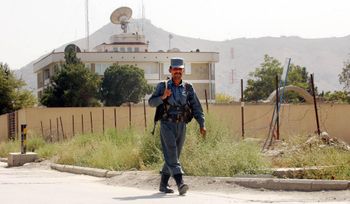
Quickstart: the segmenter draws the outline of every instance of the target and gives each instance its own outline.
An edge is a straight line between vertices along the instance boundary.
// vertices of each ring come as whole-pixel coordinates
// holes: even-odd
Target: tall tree
[[[0,63],[0,114],[11,112],[23,108],[28,107],[32,107],[36,104],[36,99],[29,90],[23,90],[22,87],[25,86],[25,82],[22,80],[16,78],[14,74],[10,69],[7,64]]]
[[[270,95],[273,90],[275,90],[275,79],[276,73],[279,77],[282,74],[283,68],[280,62],[272,57],[265,55],[264,58],[264,62],[253,72],[249,73],[249,75],[250,79],[248,79],[246,88],[244,91],[244,96],[246,101],[256,101],[260,100],[265,99]]]
[[[250,101],[257,101],[266,99],[276,88],[275,81],[275,75],[281,76],[283,68],[280,62],[272,57],[265,55],[264,57],[264,61],[255,71],[250,73],[249,76],[251,77],[247,82],[247,87],[244,92],[245,96],[245,100]],[[289,70],[287,81],[286,85],[292,85],[297,86],[303,88],[307,90],[311,90],[309,80],[308,73],[305,67],[302,67],[298,65],[291,64]],[[285,93],[285,98],[289,101],[295,102],[299,102],[303,100],[296,93],[290,92]]]
[[[68,50],[65,54],[65,59],[66,61],[63,65],[62,63],[60,68],[51,79],[49,86],[45,90],[43,96],[40,100],[41,104],[50,107],[79,107],[96,106],[99,104],[97,99],[98,97],[98,91],[100,84],[100,79],[98,75],[94,73],[87,69],[83,63],[77,58],[74,50]]]
[[[131,102],[138,103],[146,94],[150,94],[152,91],[152,86],[148,85],[146,80],[144,76],[144,71],[136,66],[130,65],[113,65],[108,68],[105,72],[101,88],[101,94],[102,100],[106,106],[119,106],[126,102]]]
[[[311,93],[311,89],[310,78],[308,75],[308,72],[306,71],[306,67],[302,67],[298,65],[291,64],[289,70],[287,81],[287,85],[293,85],[304,89],[310,93]],[[301,102],[305,100],[299,96],[297,93],[291,92],[286,92],[285,95],[285,100],[289,102]],[[315,87],[315,92],[317,96],[317,87]]]
[[[344,85],[343,86],[343,89],[346,91],[350,92],[350,60],[345,63],[344,62],[344,66],[341,73],[339,75],[339,80],[340,84]]]

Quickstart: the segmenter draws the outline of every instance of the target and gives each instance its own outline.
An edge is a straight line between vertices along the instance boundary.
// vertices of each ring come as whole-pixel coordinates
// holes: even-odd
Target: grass
[[[10,152],[20,152],[20,142],[18,141],[9,141],[5,143],[0,143],[0,157],[7,157]]]
[[[119,132],[113,130],[109,130],[104,134],[93,134],[79,135],[68,141],[61,144],[56,155],[58,159],[57,162],[63,164],[68,164],[101,168],[113,170],[126,170],[134,168],[141,169],[142,165],[139,155],[141,139],[141,135],[132,129]]]
[[[204,176],[232,176],[238,174],[252,174],[261,173],[263,168],[264,169],[270,165],[260,154],[258,144],[254,142],[243,141],[237,136],[233,135],[227,127],[220,123],[218,119],[211,115],[208,115],[206,124],[208,130],[206,139],[202,139],[200,135],[195,123],[190,124],[186,139],[187,139],[181,159],[183,165],[186,173],[189,175]]]
[[[311,138],[307,136],[300,136],[291,138],[286,141],[287,145],[285,149],[290,150],[280,156],[272,159],[272,165],[275,167],[303,167],[320,166],[327,167],[320,170],[315,171],[313,170],[307,171],[301,174],[295,175],[295,177],[300,178],[330,179],[350,179],[350,152],[342,149],[337,145],[325,145],[322,141],[318,139],[318,136],[313,136],[313,140],[311,143],[306,141]]]
[[[203,176],[233,176],[239,174],[257,174],[266,173],[266,169],[273,167],[294,167],[317,166],[334,166],[330,168],[326,168],[320,171],[309,171],[295,177],[301,178],[334,179],[350,179],[350,159],[349,152],[332,146],[324,146],[320,143],[304,144],[309,137],[303,136],[293,136],[285,142],[286,153],[274,158],[266,157],[260,153],[261,144],[253,140],[241,140],[240,136],[236,135],[215,116],[207,115],[206,125],[208,132],[205,140],[199,134],[198,124],[194,121],[187,126],[187,132],[185,144],[180,159],[186,175]],[[103,134],[90,134],[78,135],[70,140],[57,143],[47,143],[41,138],[34,135],[28,138],[28,151],[36,151],[40,157],[53,160],[57,163],[100,168],[112,170],[127,170],[134,169],[159,171],[163,163],[159,134],[159,123],[155,135],[151,135],[150,131],[139,132],[132,128],[122,131],[108,130]],[[17,141],[0,143],[0,157],[6,157],[9,152],[18,152],[21,144]]]

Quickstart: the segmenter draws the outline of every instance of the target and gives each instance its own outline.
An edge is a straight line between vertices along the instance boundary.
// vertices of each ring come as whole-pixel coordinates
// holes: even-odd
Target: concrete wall
[[[60,121],[61,116],[63,129],[66,138],[71,138],[73,135],[73,121],[72,116],[74,116],[74,126],[75,134],[82,132],[82,122],[81,115],[83,115],[83,124],[85,133],[91,132],[90,111],[93,117],[93,132],[102,132],[102,110],[104,110],[105,117],[105,130],[109,128],[114,128],[114,109],[116,110],[117,128],[119,130],[127,128],[129,124],[129,111],[127,106],[122,107],[90,108],[31,108],[18,111],[18,118],[19,124],[23,123],[27,123],[30,134],[34,133],[38,135],[43,135],[47,138],[52,137],[53,140],[63,140],[62,128]],[[282,139],[289,136],[294,136],[300,134],[311,134],[317,130],[313,105],[283,105],[281,108],[281,123],[280,130]],[[341,105],[321,104],[319,108],[320,127],[322,131],[327,131],[332,137],[336,137],[350,143],[350,126],[348,121],[350,117],[350,105]],[[273,105],[245,105],[245,133],[246,137],[266,137],[267,135],[273,111]],[[209,113],[215,117],[226,126],[230,127],[233,133],[237,135],[241,135],[241,109],[240,105],[209,105]],[[143,105],[133,105],[131,117],[132,123],[138,130],[144,130],[144,122]],[[7,114],[0,116],[0,141],[7,140]],[[153,116],[155,109],[147,106],[146,111],[147,113],[148,131],[153,127]],[[51,132],[50,129],[50,119],[51,121]],[[44,127],[41,129],[41,122]],[[203,108],[205,111],[205,104]]]
[[[294,136],[298,134],[310,134],[316,132],[317,128],[314,109],[313,105],[281,105],[280,126],[280,130],[281,138],[289,136]],[[339,104],[335,105],[329,104],[320,104],[318,110],[320,127],[321,131],[327,131],[332,137],[336,137],[350,143],[350,127],[347,122],[350,118],[350,105],[345,105]],[[245,135],[248,137],[257,137],[261,136],[266,137],[268,133],[270,123],[274,109],[273,105],[246,105],[244,110],[245,112]],[[212,113],[231,128],[235,134],[241,135],[241,107],[238,105],[217,105],[209,107],[209,112]]]
[[[47,138],[51,137],[55,140],[61,140],[64,138],[71,138],[73,135],[73,116],[74,118],[74,134],[84,133],[90,133],[92,130],[94,133],[103,131],[103,111],[104,113],[104,129],[106,130],[114,127],[114,108],[116,111],[116,125],[119,130],[127,128],[129,125],[129,107],[106,107],[104,108],[32,108],[23,110],[20,114],[25,116],[27,125],[29,132],[39,135],[43,135]],[[132,105],[131,119],[132,125],[140,130],[144,130],[144,113],[143,106],[136,106]],[[153,115],[153,109],[148,108],[147,113]],[[91,123],[90,112],[92,116],[92,126]],[[19,118],[21,122],[26,122],[20,118]],[[51,129],[50,126],[50,120],[51,122]],[[62,125],[60,124],[62,119]]]
[[[8,137],[8,118],[7,114],[5,114],[0,116],[0,142],[7,141]]]

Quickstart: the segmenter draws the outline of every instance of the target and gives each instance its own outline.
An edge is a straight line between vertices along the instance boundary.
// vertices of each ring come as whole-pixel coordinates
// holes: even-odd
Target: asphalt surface
[[[6,168],[7,164],[0,162],[0,204],[25,204],[29,203],[42,204],[82,203],[86,204],[93,203],[114,203],[170,203],[168,204],[177,203],[199,203],[203,204],[210,203],[304,203],[350,203],[350,190],[341,191],[309,192],[294,192],[255,190],[242,188],[232,193],[224,193],[205,191],[189,191],[186,196],[179,196],[176,194],[166,195],[153,190],[128,187],[115,186],[106,184],[106,178],[102,178],[89,176],[58,172],[50,169],[49,165],[43,165],[31,164],[20,167]]]

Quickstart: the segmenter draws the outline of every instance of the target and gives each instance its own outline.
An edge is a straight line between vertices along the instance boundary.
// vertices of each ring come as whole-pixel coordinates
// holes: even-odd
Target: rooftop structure
[[[134,65],[144,70],[146,78],[149,84],[155,85],[159,82],[165,80],[170,74],[168,70],[171,57],[180,57],[185,59],[185,69],[184,80],[192,83],[197,92],[198,96],[201,100],[205,100],[205,90],[207,90],[208,100],[211,101],[215,100],[215,65],[219,60],[219,54],[215,52],[200,52],[198,49],[194,52],[181,52],[179,49],[175,48],[166,52],[162,51],[155,52],[149,51],[148,47],[149,43],[143,34],[139,33],[127,33],[127,29],[128,21],[131,16],[130,12],[127,7],[121,7],[113,12],[111,16],[112,23],[117,23],[122,25],[123,33],[111,36],[108,42],[103,43],[95,47],[92,51],[86,52],[81,52],[77,46],[70,45],[69,49],[76,49],[78,58],[85,64],[86,68],[102,76],[107,68],[115,63],[120,65],[127,64]],[[44,88],[50,83],[50,77],[54,75],[56,69],[60,64],[64,62],[64,52],[53,52],[34,63],[34,71],[37,75],[37,88],[38,97],[41,98]]]

